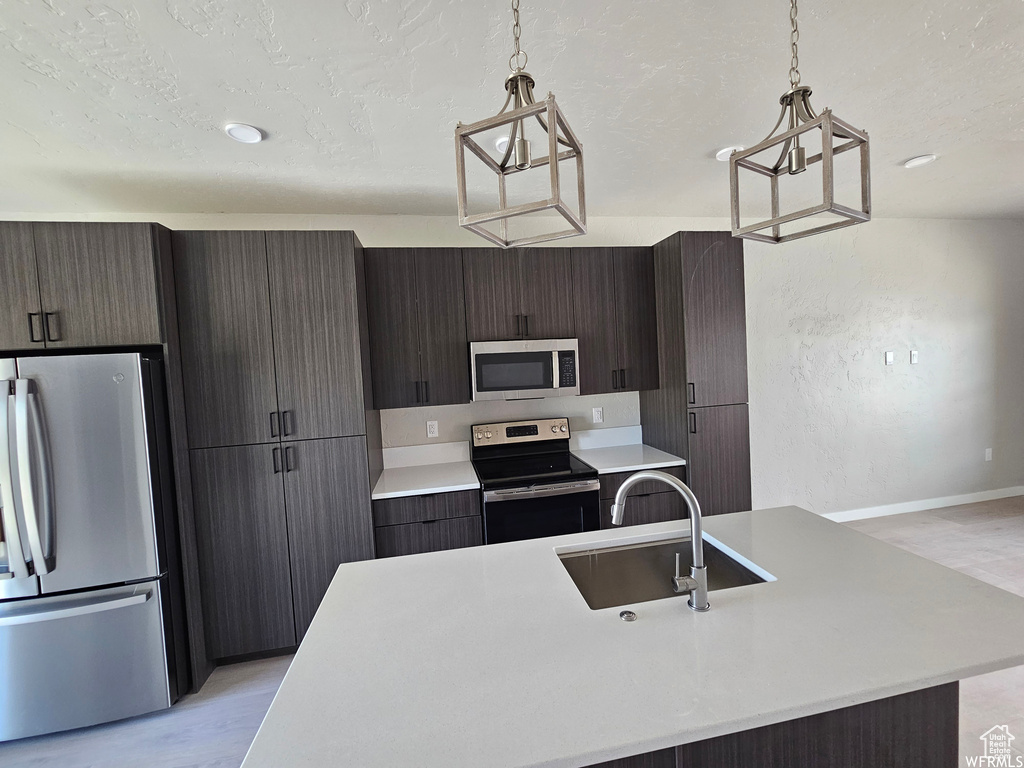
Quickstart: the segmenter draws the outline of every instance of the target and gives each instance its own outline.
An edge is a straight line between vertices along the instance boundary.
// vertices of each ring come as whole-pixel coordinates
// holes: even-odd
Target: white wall
[[[1024,485],[1024,221],[875,220],[870,223],[778,246],[746,243],[746,260],[753,497],[755,508],[792,503],[823,513]],[[186,214],[51,217],[57,220],[156,220],[172,228],[354,228],[365,246],[457,245],[480,246],[484,242],[457,228],[453,217]],[[680,229],[728,229],[725,219],[647,218],[590,220],[590,235],[560,245],[651,244]],[[475,406],[457,406],[448,414],[444,408],[385,413],[385,440],[394,445],[413,443],[430,412],[441,421],[441,440],[456,439],[478,416]],[[628,422],[630,409],[609,408],[607,427]],[[896,351],[896,366],[882,365],[884,350]],[[574,429],[582,427],[590,404],[583,403]],[[920,350],[920,364],[909,366],[909,349]],[[38,219],[38,215],[0,214],[5,219]],[[984,448],[993,447],[993,462],[983,462]]]

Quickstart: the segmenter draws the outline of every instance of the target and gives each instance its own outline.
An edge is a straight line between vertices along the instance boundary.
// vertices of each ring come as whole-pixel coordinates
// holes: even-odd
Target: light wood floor
[[[0,744],[0,767],[5,768],[238,768],[286,671],[291,656],[219,667],[199,694],[187,697],[169,711],[71,732]],[[1024,596],[1024,496],[926,512],[904,514],[849,523],[852,528]],[[965,680],[961,684],[961,755],[981,755],[980,735],[996,724],[1005,725],[1024,743],[1024,667]]]

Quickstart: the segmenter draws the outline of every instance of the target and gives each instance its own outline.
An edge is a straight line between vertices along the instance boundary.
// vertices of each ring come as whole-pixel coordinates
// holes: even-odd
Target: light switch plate
[[[992,448],[987,448],[985,451],[985,461],[988,462],[992,461],[992,457],[993,453]]]
[[[604,419],[603,414],[603,407],[594,407],[593,410],[593,418],[592,420],[594,424],[603,423]]]
[[[910,364],[918,364],[919,360],[918,350],[911,350],[910,355]]]
[[[426,421],[426,430],[428,438],[436,438],[439,436],[438,421]]]
[[[885,365],[894,365],[895,359],[895,355],[894,351],[885,351]]]

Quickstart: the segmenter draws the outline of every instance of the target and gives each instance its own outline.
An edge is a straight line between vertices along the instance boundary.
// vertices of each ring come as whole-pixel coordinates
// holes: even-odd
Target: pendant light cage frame
[[[586,234],[586,216],[582,146],[555,102],[554,96],[549,93],[545,101],[528,104],[471,124],[459,124],[456,129],[456,166],[458,182],[459,225],[504,248],[522,246]],[[500,165],[474,138],[476,134],[519,124],[532,117],[542,118],[546,131],[547,156],[533,159],[527,169],[519,169],[513,164]],[[470,216],[466,176],[466,154],[467,150],[495,174],[497,183],[498,208]],[[548,173],[550,195],[545,199],[514,205],[508,205],[506,177],[519,173],[535,171]],[[569,225],[568,229],[510,239],[509,224],[513,218],[549,211],[556,211]],[[577,206],[576,211],[563,200],[561,165],[574,161],[576,168]]]
[[[827,109],[819,115],[808,121],[775,135],[748,149],[733,153],[730,158],[730,187],[733,236],[770,243],[781,243],[869,221],[871,217],[869,160],[869,139],[867,133],[839,119]],[[805,166],[822,163],[822,202],[784,215],[780,210],[780,180],[790,174],[787,156],[793,146],[799,150],[799,138],[820,129],[821,152],[805,159]],[[771,217],[742,227],[740,212],[740,170],[769,177]],[[855,208],[837,203],[835,199],[835,156],[850,151],[857,151],[859,155],[860,189],[860,208]],[[824,225],[812,220],[807,228],[782,234],[782,225],[806,218],[820,217],[829,214],[837,215],[841,219]],[[782,146],[782,156],[774,167],[757,162],[751,157],[777,146]]]
[[[752,147],[730,155],[730,199],[733,236],[771,243],[780,243],[868,221],[871,217],[869,145],[868,134],[835,117],[828,108],[818,116],[810,105],[811,88],[801,84],[798,50],[799,33],[797,0],[790,0],[790,89],[779,99],[782,108],[775,126],[764,140]],[[780,178],[805,172],[807,167],[818,162],[822,164],[822,202],[782,215],[780,200]],[[740,169],[770,178],[770,217],[746,226],[742,225],[740,206]],[[854,150],[859,152],[860,192],[860,208],[855,208],[837,203],[835,191],[835,156]],[[807,148],[801,145],[801,138],[812,138],[815,130],[821,130],[821,153],[807,157]],[[781,145],[778,160],[769,166],[751,158]],[[792,229],[783,234],[782,226],[806,218],[811,220],[805,229]],[[820,217],[837,215],[840,220],[820,225]],[[777,133],[788,116],[788,125]]]

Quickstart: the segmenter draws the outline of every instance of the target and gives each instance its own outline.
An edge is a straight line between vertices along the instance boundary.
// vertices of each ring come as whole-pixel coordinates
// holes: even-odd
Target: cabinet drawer
[[[616,493],[621,485],[627,478],[636,473],[636,471],[607,474],[600,477],[601,485],[601,499],[614,499]],[[652,481],[645,481],[631,488],[630,495],[636,495],[653,493],[674,492],[669,486],[663,483]],[[687,481],[685,465],[657,469],[662,471],[675,476],[685,482]]]
[[[467,517],[481,515],[479,491],[471,490],[456,492],[413,496],[376,500],[372,503],[373,508],[374,526],[379,527]]]
[[[679,494],[674,493],[650,493],[637,496],[629,495],[623,521],[623,526],[643,525],[689,518],[683,498]],[[601,529],[611,529],[616,527],[611,524],[611,507],[614,500],[606,499],[601,502],[601,514],[600,523]]]
[[[483,545],[481,516],[459,518],[381,527],[375,528],[376,557],[381,558]]]

